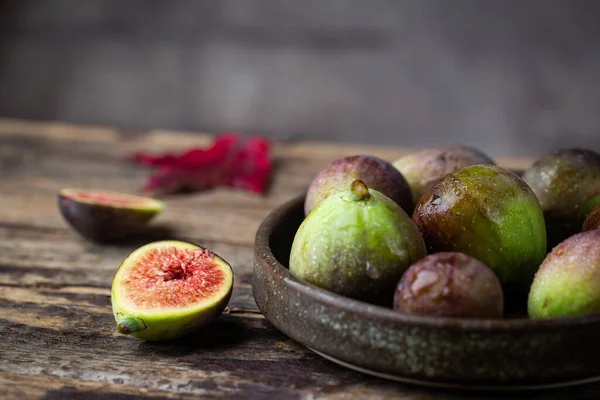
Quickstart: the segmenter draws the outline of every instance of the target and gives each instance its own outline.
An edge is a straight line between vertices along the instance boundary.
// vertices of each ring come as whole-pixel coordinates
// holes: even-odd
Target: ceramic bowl
[[[600,377],[600,315],[594,315],[542,320],[531,320],[525,317],[488,320],[419,316],[405,314],[338,295],[295,278],[288,270],[289,255],[294,236],[304,217],[303,210],[304,196],[299,196],[276,209],[264,220],[256,234],[253,279],[252,285],[256,303],[268,321],[285,334],[323,356],[345,366],[385,378],[430,385],[480,389],[518,389],[562,386],[593,381]]]

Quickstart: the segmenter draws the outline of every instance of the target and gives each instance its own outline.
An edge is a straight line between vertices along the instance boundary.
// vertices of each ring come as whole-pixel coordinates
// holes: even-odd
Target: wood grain
[[[166,197],[167,209],[143,231],[113,245],[98,245],[85,241],[68,228],[57,211],[56,194],[61,187],[90,187],[136,192],[151,171],[128,162],[127,156],[136,150],[161,151],[166,150],[179,151],[189,146],[210,144],[210,136],[183,132],[155,131],[143,134],[99,127],[83,127],[69,124],[0,120],[0,333],[4,339],[0,344],[0,397],[9,399],[127,398],[235,398],[312,399],[319,398],[346,399],[361,398],[448,399],[477,396],[472,393],[432,390],[376,379],[338,366],[314,354],[274,329],[257,310],[252,294],[251,281],[254,234],[262,219],[277,205],[303,192],[314,175],[330,161],[347,154],[370,153],[391,160],[411,150],[318,143],[276,143],[273,152],[277,168],[268,194],[263,196],[227,189],[218,189],[195,194]],[[151,241],[170,238],[193,241],[213,250],[233,264],[235,276],[233,296],[227,309],[215,324],[189,337],[171,343],[153,344],[120,335],[116,332],[110,304],[110,288],[113,275],[124,258],[137,247]],[[600,385],[589,385],[568,393],[590,398],[600,397]],[[507,164],[518,169],[528,165],[529,160],[507,160]],[[540,398],[558,399],[565,392],[539,393]]]

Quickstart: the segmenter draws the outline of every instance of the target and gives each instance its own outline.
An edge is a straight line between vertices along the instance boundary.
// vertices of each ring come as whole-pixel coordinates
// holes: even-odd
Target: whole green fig
[[[446,176],[423,195],[414,212],[413,219],[421,231],[431,252],[448,251],[461,252],[476,258],[490,268],[497,275],[504,287],[506,298],[510,296],[512,300],[526,295],[536,270],[546,254],[546,235],[542,210],[534,194],[524,181],[511,171],[492,165],[475,165],[463,168]]]
[[[396,160],[392,164],[399,170],[409,183],[415,204],[417,203],[426,190],[436,183],[446,175],[466,166],[481,164],[496,164],[491,158],[482,152],[474,148],[466,146],[445,146],[441,147],[426,149],[415,153],[409,154]]]
[[[398,204],[374,189],[369,189],[361,180],[354,180],[349,189],[334,194],[325,199],[303,222],[296,233],[292,246],[289,263],[290,272],[297,277],[327,290],[352,298],[391,307],[395,286],[404,272],[410,265],[426,255],[426,248],[422,237],[413,222]]]
[[[347,190],[354,180],[361,180],[370,188],[378,191],[394,201],[407,213],[411,213],[413,208],[412,196],[407,181],[397,169],[390,163],[377,157],[369,155],[353,155],[334,160],[317,174],[309,186],[305,201],[305,215],[307,215],[329,196],[340,191]]]
[[[544,318],[579,315],[600,312],[600,230],[593,230],[574,235],[557,245],[546,257],[536,274],[529,294],[528,305],[529,315],[534,318]]]
[[[579,232],[586,217],[600,201],[600,154],[590,150],[578,149],[562,149],[544,156],[533,163],[531,167],[524,172],[523,178],[532,189],[538,198],[544,214],[548,239],[548,251],[568,237]]]

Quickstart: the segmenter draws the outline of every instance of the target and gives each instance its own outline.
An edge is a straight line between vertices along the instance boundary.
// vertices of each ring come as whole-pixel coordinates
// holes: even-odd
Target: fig
[[[319,204],[332,194],[348,189],[354,180],[361,180],[370,188],[378,191],[396,202],[407,213],[412,212],[413,203],[409,185],[400,172],[390,163],[377,157],[368,155],[354,155],[335,160],[317,174],[309,186],[305,201],[305,213],[306,217]]]
[[[494,160],[479,150],[468,146],[462,145],[458,146],[446,146],[427,149],[401,157],[392,163],[402,174],[408,182],[412,192],[414,205],[416,204],[424,193],[427,190],[446,175],[466,166],[481,164],[495,164]]]
[[[528,301],[528,312],[531,318],[548,318],[581,315],[600,312],[600,230],[594,230],[573,235],[558,245],[547,255],[536,274],[530,290]]]
[[[592,211],[586,218],[582,227],[582,231],[587,231],[591,230],[600,229],[600,205],[597,205]]]
[[[68,224],[83,237],[89,240],[97,242],[106,242],[118,239],[136,231],[146,224],[164,209],[164,203],[158,200],[146,197],[110,191],[92,191],[81,189],[73,189],[69,188],[60,190],[58,197],[58,206],[61,213]]]
[[[411,219],[396,202],[374,189],[369,189],[361,180],[355,180],[349,185],[349,189],[330,195],[309,214],[297,231],[292,245],[289,262],[290,272],[298,278],[330,291],[352,298],[372,303],[391,306],[394,289],[403,272],[413,263],[426,255],[426,248],[422,237]]]
[[[126,258],[117,271],[112,282],[111,297],[113,313],[119,333],[133,336],[148,341],[169,340],[183,336],[211,323],[221,314],[230,300],[233,284],[233,273],[230,265],[224,260],[211,251],[195,244],[178,241],[160,241],[147,244],[134,251]]]
[[[456,252],[442,252],[429,255],[413,264],[403,275],[397,287],[394,297],[394,309],[403,313],[451,317],[478,318],[499,318],[503,316],[504,302],[502,287],[499,280],[492,270],[478,260],[465,254]]]
[[[513,172],[494,165],[475,165],[466,167],[447,175],[424,194],[417,205],[413,214],[413,220],[421,231],[431,253],[444,251],[461,252],[476,258],[490,268],[498,277],[503,286],[506,299],[511,292],[511,298],[525,301],[534,274],[546,253],[546,234],[542,210],[535,195],[526,183]]]
[[[538,198],[544,214],[548,239],[548,251],[566,238],[579,232],[586,217],[600,201],[600,154],[590,150],[578,149],[561,149],[546,155],[535,161],[523,174],[523,178],[532,189]]]

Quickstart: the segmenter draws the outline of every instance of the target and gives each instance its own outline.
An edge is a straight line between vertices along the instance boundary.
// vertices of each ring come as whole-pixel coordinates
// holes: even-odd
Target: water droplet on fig
[[[369,278],[376,280],[380,278],[381,274],[379,270],[369,261],[367,259],[366,264],[366,273]]]
[[[412,282],[411,287],[411,291],[416,294],[418,294],[422,291],[426,290],[427,288],[431,286],[438,281],[439,277],[435,272],[426,270],[422,270],[417,273],[416,279]]]

